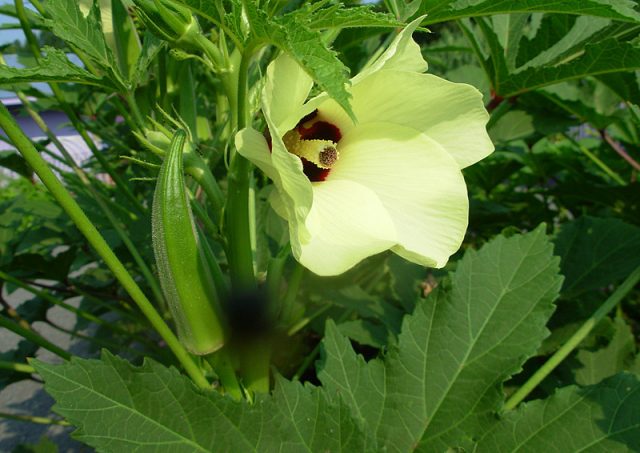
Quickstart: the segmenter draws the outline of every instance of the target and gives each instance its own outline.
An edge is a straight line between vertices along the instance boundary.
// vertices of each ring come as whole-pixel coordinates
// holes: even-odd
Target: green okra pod
[[[206,262],[203,246],[197,233],[184,180],[183,151],[186,140],[186,133],[179,129],[174,135],[160,170],[154,195],[152,223],[153,245],[161,286],[170,308],[176,324],[179,338],[188,350],[195,354],[202,355],[212,353],[223,346],[225,332],[218,298],[211,273]]]

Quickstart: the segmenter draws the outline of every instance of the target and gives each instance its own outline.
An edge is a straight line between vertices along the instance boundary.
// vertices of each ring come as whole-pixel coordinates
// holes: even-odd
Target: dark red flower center
[[[338,127],[328,122],[317,119],[318,112],[317,109],[312,112],[301,119],[294,129],[299,133],[301,140],[328,140],[337,144],[342,137],[341,133]],[[301,156],[304,172],[311,182],[315,182],[324,181],[328,176],[330,172],[331,168],[322,168]],[[329,166],[336,162],[337,155],[335,149],[326,149],[319,157],[327,160]]]
[[[342,137],[340,129],[336,126],[328,122],[317,119],[318,113],[317,109],[301,119],[292,131],[285,134],[284,141],[290,152],[297,154],[287,141],[287,137],[295,131],[293,139],[295,144],[306,141],[318,140],[332,142],[326,146],[318,153],[316,161],[326,167],[331,167],[338,159],[339,155],[335,146]],[[332,168],[323,168],[304,157],[298,155],[303,164],[303,172],[311,182],[318,182],[326,180]],[[272,140],[268,128],[264,133],[270,152],[272,148]]]

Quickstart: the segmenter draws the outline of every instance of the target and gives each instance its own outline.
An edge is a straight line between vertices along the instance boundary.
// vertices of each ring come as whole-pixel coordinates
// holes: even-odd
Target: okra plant
[[[0,322],[7,345],[0,352],[0,401],[29,379],[40,384],[56,401],[45,418],[0,407],[4,433],[25,422],[67,427],[65,432],[97,451],[239,452],[516,451],[640,451],[640,356],[637,350],[640,320],[640,186],[640,6],[631,0],[496,1],[390,0],[375,2],[320,0],[30,0],[17,0],[0,8],[24,34],[24,41],[3,47],[0,84],[16,100],[0,105],[0,166],[12,171],[0,180]],[[48,118],[61,111],[88,159],[75,157],[70,143]],[[13,437],[0,448],[57,451],[55,442]],[[72,329],[60,324],[60,312],[74,320]],[[50,332],[66,335],[69,347]]]

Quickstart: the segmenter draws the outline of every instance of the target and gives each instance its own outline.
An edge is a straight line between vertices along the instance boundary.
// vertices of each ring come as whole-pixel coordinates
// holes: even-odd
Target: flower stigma
[[[320,168],[326,169],[330,169],[337,160],[339,156],[335,143],[329,140],[311,139],[313,140],[304,140],[296,130],[293,130],[284,135],[283,140],[288,151],[314,164]]]

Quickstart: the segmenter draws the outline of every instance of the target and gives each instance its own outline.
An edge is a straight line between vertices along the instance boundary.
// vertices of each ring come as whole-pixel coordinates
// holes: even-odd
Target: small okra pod
[[[184,180],[183,151],[186,140],[186,133],[179,129],[174,135],[160,170],[154,196],[152,214],[152,225],[153,245],[161,286],[175,321],[180,340],[190,352],[199,355],[212,353],[223,346],[225,330],[222,323],[220,305],[211,274],[206,263],[203,246],[197,233]]]

